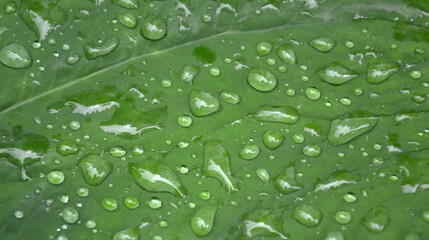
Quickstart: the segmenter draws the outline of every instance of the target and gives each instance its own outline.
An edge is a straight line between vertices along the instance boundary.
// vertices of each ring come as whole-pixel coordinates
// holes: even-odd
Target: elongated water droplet
[[[277,49],[277,53],[279,57],[284,63],[291,64],[296,64],[297,62],[296,56],[291,44],[285,44],[283,45]]]
[[[232,176],[230,168],[230,162],[229,155],[223,146],[220,141],[213,141],[205,143],[204,148],[204,165],[203,172],[205,176],[215,178],[220,181],[227,191],[230,192],[238,191],[238,187],[237,180]]]
[[[328,52],[333,48],[335,47],[336,43],[335,41],[329,38],[325,37],[318,37],[320,38],[316,38],[310,41],[309,44],[311,46],[317,50],[324,53]]]
[[[373,209],[361,220],[361,222],[369,232],[376,233],[374,234],[380,233],[387,227],[390,221],[390,218],[385,208],[382,207],[378,207]]]
[[[166,21],[160,18],[158,18],[151,14],[148,14],[144,20],[140,32],[143,37],[150,40],[157,40],[161,39],[165,37],[167,33],[167,25]]]
[[[139,240],[140,236],[139,229],[135,228],[128,228],[130,229],[125,229],[118,232],[113,235],[112,240]]]
[[[181,73],[179,77],[182,82],[186,82],[187,83],[192,84],[194,79],[196,76],[200,71],[200,67],[193,65],[185,65],[182,69]]]
[[[177,197],[183,198],[187,194],[187,190],[186,190],[173,170],[167,165],[159,161],[155,160],[151,158],[149,158],[140,163],[129,163],[128,168],[131,174],[138,185],[144,189],[150,192],[168,192],[172,194]]]
[[[79,218],[79,214],[77,210],[71,207],[66,207],[62,212],[62,217],[64,221],[70,224],[71,224],[75,223],[78,219]]]
[[[47,36],[50,33],[59,27],[67,20],[67,16],[66,12],[55,3],[51,1],[47,0],[28,0],[22,2],[20,8],[20,18],[25,22],[27,26],[35,32],[40,40],[44,40]]]
[[[327,191],[329,190],[338,188],[345,185],[352,184],[356,184],[359,179],[359,176],[351,172],[344,170],[340,170],[335,172],[330,177],[324,180],[318,179],[316,182],[314,189],[315,192],[322,191]],[[347,200],[353,201],[352,198],[356,199],[357,198],[353,195],[348,197],[347,196]]]
[[[265,56],[269,54],[271,52],[272,48],[272,44],[268,42],[259,42],[256,47],[257,51],[260,56]]]
[[[120,41],[119,38],[115,37],[108,37],[105,41],[105,42],[100,45],[91,42],[86,44],[84,48],[85,55],[88,60],[96,59],[96,58],[107,55],[108,54],[118,47]]]
[[[302,205],[295,208],[292,217],[297,221],[307,227],[313,227],[317,226],[320,222],[322,218],[322,214],[319,210],[312,206],[308,205]]]
[[[105,160],[97,155],[92,154],[83,158],[79,161],[78,165],[82,172],[82,174],[87,184],[91,185],[92,186],[96,186],[102,183],[107,176],[112,172],[113,167],[111,163]]]
[[[251,143],[244,146],[241,150],[239,154],[242,159],[248,160],[252,160],[256,158],[259,154],[260,152],[260,148],[255,144]]]
[[[58,153],[62,155],[63,156],[72,155],[76,154],[79,150],[79,146],[75,143],[69,140],[64,140],[58,145],[56,149]]]
[[[260,180],[267,184],[268,184],[269,180],[270,180],[270,176],[266,169],[262,168],[258,168],[256,171],[256,173]]]
[[[236,93],[232,91],[228,90],[224,90],[220,92],[220,97],[225,101],[231,104],[239,104],[241,100],[241,97]]]
[[[191,220],[190,224],[193,231],[196,236],[201,237],[207,236],[211,231],[212,230],[216,212],[217,211],[217,207],[213,206],[209,206],[201,208],[197,211]]]
[[[367,112],[361,111],[356,112],[344,115],[332,120],[330,130],[328,136],[329,141],[332,145],[337,146],[344,144],[359,136],[372,130],[376,125],[378,121],[378,118]]]
[[[300,190],[303,186],[296,181],[296,172],[293,163],[292,163],[282,172],[276,177],[273,180],[275,186],[278,190],[280,192],[285,194],[289,194],[296,191]]]
[[[284,139],[284,137],[282,133],[278,131],[272,130],[270,130],[266,132],[263,137],[263,142],[264,144],[267,148],[272,150],[277,148],[278,147],[283,143]]]
[[[139,1],[137,0],[112,0],[112,3],[122,7],[124,8],[131,9],[133,10],[138,8],[139,6]]]
[[[116,147],[112,147],[109,152],[110,152],[111,155],[115,157],[122,157],[126,154],[126,150],[121,146],[114,146]]]
[[[136,17],[131,13],[121,13],[118,15],[118,19],[120,23],[124,26],[128,28],[133,29],[136,27],[137,21]]]
[[[32,59],[30,55],[26,49],[21,45],[17,43],[13,43],[3,47],[0,51],[0,62],[6,66],[12,68],[18,68],[16,69],[26,68],[30,67],[32,63]]]
[[[399,69],[399,68],[396,63],[391,63],[385,62],[387,63],[371,63],[368,65],[367,78],[367,82],[373,84],[377,84],[382,82],[388,79],[392,74],[396,73]]]
[[[292,107],[288,106],[277,106],[265,105],[261,107],[260,107],[257,112],[253,115],[254,118],[259,121],[276,122],[291,124],[295,123],[300,119],[299,115],[298,110]]]
[[[191,111],[195,116],[200,117],[206,116],[216,112],[220,110],[220,104],[218,99],[212,94],[208,92],[199,90],[193,90],[190,94],[189,98],[190,106]]]
[[[343,84],[359,76],[358,75],[357,73],[349,69],[337,62],[334,62],[328,66],[318,71],[317,72],[323,81],[336,86]]]
[[[77,54],[73,54],[69,56],[66,58],[66,62],[68,65],[72,65],[76,63],[80,60],[80,55],[76,53]]]
[[[288,239],[289,235],[283,233],[282,227],[283,223],[282,218],[282,214],[283,214],[281,209],[275,209],[271,210],[267,209],[258,209],[244,215],[241,221],[241,227],[245,236],[252,238],[256,236],[263,236],[270,237],[274,236],[278,237],[282,239]]]
[[[247,80],[249,84],[250,85],[255,89],[259,91],[266,92],[273,90],[277,85],[277,79],[275,75],[269,70],[265,68],[260,67],[258,68],[254,68],[249,72]]]

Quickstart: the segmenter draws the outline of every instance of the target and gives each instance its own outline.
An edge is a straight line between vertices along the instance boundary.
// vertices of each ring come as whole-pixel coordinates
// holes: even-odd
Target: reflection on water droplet
[[[320,91],[316,88],[314,87],[310,87],[312,88],[307,88],[305,92],[306,95],[308,99],[313,100],[313,101],[319,99],[321,95]]]
[[[296,64],[297,62],[296,56],[291,44],[285,44],[283,45],[277,49],[277,53],[279,57],[284,63],[291,64]]]
[[[266,169],[260,168],[259,167],[256,171],[256,173],[260,180],[264,182],[265,184],[269,184],[268,183],[270,179],[270,176]]]
[[[82,172],[82,174],[87,184],[91,185],[92,186],[96,186],[102,183],[107,176],[112,172],[113,166],[111,163],[96,155],[91,154],[83,158],[79,161],[78,165]]]
[[[194,90],[190,93],[189,98],[190,107],[191,111],[195,116],[200,117],[206,116],[216,112],[220,110],[220,104],[218,99],[212,94],[208,92],[199,90]]]
[[[260,107],[257,112],[253,115],[254,118],[259,121],[274,122],[278,122],[282,123],[291,124],[295,123],[300,119],[299,115],[298,110],[292,107],[288,106],[277,106],[265,105],[261,107]]]
[[[167,33],[167,23],[164,19],[158,18],[151,14],[148,14],[144,20],[140,31],[141,35],[145,38],[151,40],[157,40],[161,39],[165,37]]]
[[[269,70],[265,68],[260,67],[258,68],[254,68],[249,72],[247,80],[249,84],[250,85],[255,89],[259,91],[266,92],[273,90],[277,85],[277,79],[275,75]]]
[[[309,44],[311,46],[317,50],[324,53],[328,52],[333,48],[335,47],[336,43],[335,41],[329,38],[325,37],[318,37],[320,38],[316,38],[310,41]]]
[[[312,206],[308,205],[302,205],[295,208],[292,217],[297,221],[307,227],[313,227],[317,226],[320,222],[322,218],[322,214],[319,210]]]
[[[270,130],[266,132],[263,137],[263,142],[267,148],[271,150],[275,149],[280,146],[283,142],[284,141],[284,137],[282,133],[278,131],[272,130]]]
[[[105,41],[104,43],[98,45],[92,42],[87,43],[84,48],[85,57],[89,60],[91,60],[95,59],[99,57],[105,56],[110,53],[115,49],[117,48],[120,42],[119,38],[115,37],[108,37]]]
[[[217,207],[212,206],[208,206],[202,208],[198,210],[190,221],[191,227],[195,235],[199,237],[203,237],[208,235],[211,231],[212,230],[216,212],[217,211]]]
[[[182,82],[186,82],[187,83],[192,84],[193,81],[196,76],[199,72],[200,71],[200,67],[193,65],[185,65],[182,69],[181,73],[179,77]]]
[[[126,150],[121,146],[114,146],[116,147],[112,147],[109,152],[110,152],[111,155],[115,157],[121,157],[125,155],[126,154]]]
[[[136,17],[131,13],[121,13],[118,15],[118,19],[120,23],[124,26],[128,28],[133,29],[136,27],[137,21]]]
[[[90,229],[92,229],[96,227],[96,222],[93,220],[88,220],[85,224],[86,227]]]
[[[157,198],[153,198],[148,202],[148,206],[152,209],[157,209],[161,208],[162,204],[162,201]]]
[[[139,229],[133,228],[128,228],[130,229],[125,229],[118,232],[113,235],[112,240],[139,240],[140,238]]]
[[[133,197],[129,196],[131,197],[126,197],[123,202],[126,207],[131,210],[136,209],[138,207],[139,207],[140,202],[139,201],[136,197]]]
[[[14,212],[14,216],[18,219],[22,219],[24,216],[24,212],[20,210],[18,210]]]
[[[16,69],[26,68],[30,67],[32,63],[32,59],[30,55],[26,49],[21,45],[17,43],[13,43],[3,47],[0,51],[0,62],[6,66],[12,68],[18,68]]]
[[[79,197],[87,197],[89,194],[89,189],[85,187],[80,187],[79,189],[78,187],[77,194]]]
[[[14,13],[17,9],[17,4],[13,1],[9,1],[5,3],[3,9],[4,13],[9,14]]]
[[[317,72],[321,79],[326,82],[335,86],[338,86],[358,77],[357,73],[349,69],[337,62],[333,62],[333,63],[326,67],[318,71]]]
[[[51,171],[47,176],[48,181],[52,184],[54,185],[58,185],[64,182],[65,178],[65,176],[63,172],[59,171]]]
[[[275,186],[278,190],[280,192],[285,194],[289,194],[293,192],[295,192],[301,189],[302,189],[303,186],[296,181],[296,171],[292,162],[287,168],[276,177],[273,180]]]
[[[65,222],[71,224],[75,223],[78,219],[79,218],[79,214],[77,210],[71,207],[66,207],[62,212],[62,217]]]
[[[139,6],[139,1],[137,0],[112,0],[112,3],[127,9],[129,9],[133,10],[138,8]]]
[[[72,155],[76,154],[79,150],[79,146],[75,143],[69,140],[64,140],[58,145],[56,149],[59,154],[63,156]]]
[[[366,228],[369,231],[376,234],[382,232],[388,225],[390,221],[390,218],[386,210],[382,207],[378,207],[373,209],[367,214],[367,216],[362,219],[361,222]]]
[[[73,54],[69,56],[66,58],[66,62],[68,65],[72,65],[76,63],[80,60],[80,55],[76,53],[77,54]]]
[[[241,150],[239,154],[242,159],[248,160],[252,160],[256,158],[259,154],[260,152],[260,148],[256,144],[252,144],[252,143],[244,146]]]
[[[261,56],[265,56],[267,55],[271,52],[272,48],[272,44],[267,42],[259,42],[256,47],[256,49],[259,55]]]
[[[110,211],[112,212],[116,210],[118,206],[116,199],[112,198],[104,198],[102,201],[102,205],[105,210]]]
[[[328,233],[324,240],[344,240],[344,237],[342,233],[337,231],[333,231],[329,233]]]
[[[282,228],[283,222],[281,217],[283,213],[281,209],[275,209],[271,210],[267,209],[258,209],[244,215],[241,221],[241,227],[245,236],[249,238],[254,238],[252,237],[261,236],[272,237],[274,236],[283,239],[288,239],[288,234],[283,234]]]
[[[206,23],[210,23],[213,19],[211,14],[209,13],[205,14],[204,13],[201,17],[202,22]]]
[[[345,224],[349,223],[352,219],[351,214],[349,212],[345,211],[338,211],[335,215],[335,220],[340,224]]]
[[[368,65],[367,76],[367,82],[373,84],[377,84],[382,82],[388,79],[392,74],[396,73],[399,69],[399,68],[396,63],[391,63],[385,62],[387,63],[371,63]]]

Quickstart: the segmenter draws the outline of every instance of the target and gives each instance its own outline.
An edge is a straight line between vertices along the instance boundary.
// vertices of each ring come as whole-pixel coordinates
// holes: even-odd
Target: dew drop
[[[278,122],[288,124],[292,124],[296,123],[299,119],[299,114],[297,109],[289,106],[277,106],[265,105],[261,107],[260,107],[257,112],[253,115],[254,118],[259,121],[274,122]]]
[[[216,67],[211,67],[209,70],[210,75],[216,77],[220,75],[220,69]]]
[[[32,59],[30,55],[26,49],[21,45],[17,43],[13,43],[3,47],[0,51],[0,62],[6,66],[12,68],[20,69],[22,68],[26,68],[30,67],[32,63]]]
[[[319,99],[321,95],[320,91],[316,88],[314,87],[310,87],[312,88],[307,88],[305,92],[306,95],[308,99],[312,100],[315,101],[313,100],[317,100]]]
[[[208,92],[199,90],[193,90],[190,94],[189,98],[190,106],[191,111],[195,116],[200,117],[206,116],[216,112],[220,110],[220,104],[218,99],[212,94]]]
[[[399,68],[398,67],[395,63],[391,63],[385,62],[387,63],[371,63],[368,65],[367,76],[367,82],[371,84],[377,84],[382,82],[386,80],[393,74],[397,72]]]
[[[78,165],[82,172],[82,174],[87,184],[88,184],[92,186],[96,186],[102,183],[112,171],[113,167],[113,165],[109,162],[105,160],[97,155],[92,154],[83,158],[79,161]]]
[[[272,44],[267,42],[259,42],[256,47],[256,49],[259,55],[261,56],[265,56],[267,55],[271,52],[272,48]]]
[[[14,13],[17,9],[17,4],[13,1],[9,1],[5,3],[3,9],[4,13],[9,14]]]
[[[284,137],[282,133],[278,131],[272,130],[265,132],[265,133],[263,137],[263,142],[266,147],[271,150],[273,150],[280,146],[283,142],[284,141]]]
[[[161,39],[165,37],[167,33],[167,25],[166,21],[160,18],[158,18],[151,14],[148,14],[144,20],[141,28],[140,33],[144,38],[151,40],[157,40]]]
[[[317,72],[319,76],[320,76],[322,80],[332,85],[337,86],[345,83],[359,76],[358,75],[357,73],[349,69],[337,62],[333,62],[333,63],[326,67],[318,71]]]
[[[311,157],[318,157],[321,153],[321,149],[319,145],[315,144],[309,144],[304,147],[302,151],[304,155]]]
[[[296,64],[297,62],[296,56],[291,44],[285,44],[283,45],[277,49],[277,53],[279,57],[284,63],[291,64]]]
[[[121,13],[118,15],[118,19],[121,24],[126,27],[130,29],[134,29],[136,27],[137,21],[136,17],[131,13]]]
[[[102,205],[105,210],[112,212],[116,210],[117,210],[118,205],[116,200],[113,198],[104,198],[102,201]]]
[[[259,91],[266,92],[273,90],[277,85],[277,79],[275,75],[269,70],[265,68],[259,67],[261,68],[254,68],[249,72],[247,80],[249,84],[250,85],[255,89]]]
[[[244,146],[240,151],[239,156],[243,159],[248,160],[252,160],[256,158],[259,154],[260,152],[260,148],[256,144],[252,144],[252,143]]]
[[[140,203],[138,199],[135,197],[133,197],[129,196],[131,197],[126,197],[123,202],[124,206],[131,210],[136,209],[138,206],[139,208]]]
[[[76,121],[71,121],[69,125],[69,126],[71,130],[76,131],[81,128],[80,122]]]
[[[54,185],[58,185],[64,182],[65,178],[65,176],[63,172],[59,171],[51,171],[47,176],[48,181],[52,184]]]
[[[121,146],[114,146],[116,147],[112,147],[109,152],[112,156],[117,157],[122,157],[126,154],[126,150]]]
[[[297,221],[307,227],[313,227],[317,226],[320,222],[322,218],[322,214],[319,210],[312,206],[308,205],[302,205],[295,208],[292,217]]]
[[[220,95],[221,99],[231,104],[239,104],[241,100],[241,97],[236,93],[232,91],[228,90],[224,90],[220,92]]]
[[[20,210],[18,210],[14,212],[14,216],[18,219],[22,219],[24,216],[24,212]]]
[[[329,38],[325,37],[318,37],[320,38],[316,38],[310,41],[309,44],[311,46],[317,50],[324,53],[328,52],[333,48],[335,47],[336,43],[335,41]]]
[[[352,219],[351,214],[349,212],[345,211],[338,211],[335,215],[335,220],[340,224],[345,224],[349,223]]]
[[[72,155],[76,154],[79,150],[79,146],[75,143],[69,140],[64,140],[59,145],[58,144],[56,149],[59,154],[63,156]]]
[[[209,13],[205,14],[204,13],[201,17],[201,21],[205,23],[209,23],[212,22],[213,18],[211,14]]]
[[[63,220],[67,223],[72,224],[78,221],[79,215],[78,211],[74,208],[70,207],[66,207],[62,212],[62,216]]]

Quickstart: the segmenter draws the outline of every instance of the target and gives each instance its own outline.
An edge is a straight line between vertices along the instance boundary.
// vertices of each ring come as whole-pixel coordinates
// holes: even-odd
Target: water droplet
[[[125,8],[133,10],[138,8],[139,6],[139,1],[137,0],[112,0],[112,3],[122,7]]]
[[[78,211],[74,208],[70,207],[65,207],[62,212],[62,216],[63,220],[67,223],[72,224],[78,221],[79,215]]]
[[[77,194],[79,197],[87,197],[89,194],[89,189],[85,187],[80,187],[79,189],[78,187]]]
[[[351,214],[349,212],[345,211],[338,211],[335,216],[335,220],[340,224],[345,224],[349,223],[352,219]]]
[[[172,83],[171,80],[167,79],[163,79],[161,82],[161,86],[165,88],[167,88],[171,87]]]
[[[157,40],[161,39],[165,37],[167,33],[167,25],[166,21],[160,18],[158,18],[151,14],[148,14],[144,20],[140,32],[143,37],[150,40]]]
[[[136,17],[131,13],[128,13],[124,12],[119,14],[118,17],[119,22],[124,26],[128,28],[133,29],[136,27],[137,21]]]
[[[282,228],[283,222],[281,217],[283,213],[281,209],[258,209],[248,213],[244,215],[241,221],[241,228],[243,229],[243,233],[249,238],[252,238],[256,236],[260,236],[273,237],[273,236],[278,237],[282,239],[288,239],[288,235],[282,233]]]
[[[313,101],[319,99],[321,95],[320,91],[316,88],[314,87],[310,87],[312,88],[307,88],[305,92],[305,93],[308,99],[313,100]]]
[[[204,148],[204,167],[203,172],[205,176],[215,178],[220,181],[225,188],[229,192],[233,192],[238,191],[238,187],[237,180],[232,176],[230,168],[230,161],[228,153],[223,146],[220,141],[213,141],[205,143]]]
[[[104,56],[108,54],[118,47],[118,46],[120,42],[119,38],[115,37],[108,37],[105,41],[104,43],[98,45],[94,43],[90,42],[85,45],[84,49],[85,57],[89,60],[96,59],[96,58]]]
[[[112,156],[117,157],[122,157],[126,154],[126,150],[121,146],[114,146],[116,147],[112,147],[109,152]]]
[[[193,231],[196,236],[201,237],[207,236],[211,231],[213,227],[214,220],[217,209],[217,207],[211,206],[207,206],[198,210],[195,214],[191,220],[190,224]]]
[[[118,232],[113,235],[112,240],[139,240],[140,238],[139,229],[133,228],[128,229],[122,230]]]
[[[416,47],[414,50],[414,53],[417,55],[423,55],[425,53],[424,49],[420,47]]]
[[[331,144],[337,146],[344,144],[359,136],[372,130],[376,125],[378,121],[378,117],[373,117],[370,113],[361,111],[356,112],[352,113],[341,116],[331,121],[331,127],[328,135],[328,139]]]
[[[92,229],[96,227],[96,221],[92,220],[88,220],[85,224],[86,227],[90,229]]]
[[[162,201],[160,199],[156,198],[152,198],[148,203],[148,206],[152,209],[157,209],[161,208],[162,204]]]
[[[410,75],[413,79],[417,79],[421,78],[421,72],[418,70],[413,70],[410,74]]]
[[[271,66],[275,65],[276,64],[276,60],[273,58],[268,58],[267,60],[267,64]]]
[[[254,118],[259,121],[276,122],[291,124],[295,123],[300,119],[299,115],[298,110],[292,107],[288,106],[277,106],[265,105],[261,107],[260,107],[257,112],[253,115]]]
[[[346,40],[348,41],[344,41],[346,42],[344,43],[347,48],[353,48],[354,46],[354,42],[349,40]]]
[[[192,119],[192,118],[186,115],[184,115],[179,117],[178,117],[177,121],[179,125],[180,126],[186,128],[191,126],[193,120]]]
[[[256,47],[257,51],[260,56],[265,56],[269,54],[271,52],[272,48],[272,44],[267,42],[259,42]]]
[[[269,70],[265,68],[259,67],[261,68],[254,68],[249,72],[247,80],[250,85],[255,89],[259,91],[265,92],[273,90],[277,85],[277,79],[275,75]]]
[[[344,240],[344,237],[342,233],[337,231],[333,231],[329,233],[328,233],[324,240]]]
[[[215,77],[219,76],[220,74],[220,69],[217,67],[211,67],[209,70],[210,75],[211,75]]]
[[[263,137],[263,142],[268,149],[272,150],[276,148],[282,144],[284,140],[284,137],[282,133],[278,131],[272,130],[270,130],[266,132]]]
[[[52,46],[56,44],[56,42],[57,42],[55,38],[49,38],[48,40],[48,44]]]
[[[76,131],[81,128],[80,122],[76,121],[71,121],[69,125],[69,126],[71,130]]]
[[[185,166],[183,165],[179,168],[179,172],[182,174],[184,174],[188,173],[189,169]]]
[[[72,65],[76,63],[80,60],[80,55],[76,53],[77,54],[73,54],[69,56],[66,58],[66,62],[68,65]]]
[[[201,199],[206,201],[209,200],[211,196],[210,192],[203,190],[205,191],[201,191],[199,195]]]
[[[168,227],[168,222],[163,220],[164,221],[160,221],[159,224],[160,226],[166,228],[164,227]]]
[[[352,184],[356,184],[359,179],[359,176],[349,171],[343,170],[337,170],[328,178],[324,180],[318,179],[316,182],[314,189],[315,192],[322,191],[327,191],[329,190],[338,188],[345,185]]]
[[[352,102],[349,98],[345,97],[343,98],[341,98],[340,101],[343,105],[347,106],[351,105]]]
[[[56,149],[59,154],[63,156],[72,155],[76,154],[79,150],[79,146],[75,143],[69,140],[64,140],[59,145],[58,144]]]
[[[201,17],[201,21],[205,23],[210,23],[213,19],[211,14],[209,13],[205,14],[204,13]]]
[[[241,150],[239,154],[242,159],[248,160],[252,160],[256,158],[259,154],[260,153],[260,149],[256,144],[252,144],[252,143],[244,146]]]
[[[113,212],[113,211],[117,210],[118,204],[116,200],[117,199],[111,198],[104,198],[102,201],[102,205],[105,210]]]
[[[69,199],[69,196],[65,194],[62,195],[58,197],[58,198],[60,202],[64,204],[68,203]]]
[[[199,90],[193,90],[190,94],[189,98],[190,106],[191,111],[195,116],[200,117],[206,116],[216,112],[220,110],[220,104],[218,99],[212,94],[208,92]]]
[[[264,182],[265,184],[269,184],[268,183],[270,179],[270,176],[266,169],[260,168],[259,167],[256,171],[256,173],[260,180]]]
[[[96,155],[92,154],[83,158],[79,161],[78,165],[82,172],[82,174],[87,184],[91,185],[92,186],[96,186],[102,183],[107,176],[112,172],[113,167],[111,163]]]
[[[181,183],[179,179],[173,170],[167,165],[151,158],[149,158],[140,163],[129,163],[128,168],[131,174],[138,185],[144,189],[150,192],[168,192],[172,194],[177,197],[184,198],[187,192],[187,191]]]
[[[386,80],[393,74],[397,72],[399,68],[398,67],[395,63],[389,63],[385,62],[387,63],[371,63],[368,65],[367,78],[367,82],[373,84],[377,84],[382,82]]]
[[[284,63],[291,64],[296,64],[297,62],[296,56],[291,44],[285,44],[283,45],[277,49],[277,53],[279,57]]]
[[[295,208],[293,214],[293,218],[300,223],[307,227],[313,227],[317,226],[320,222],[322,218],[322,214],[319,210],[312,206],[308,205],[302,205]]]
[[[393,51],[394,50],[398,48],[398,44],[394,43],[392,43],[390,47]]]
[[[320,38],[316,38],[310,41],[309,44],[311,46],[317,50],[321,52],[327,53],[328,52],[333,48],[335,47],[336,43],[335,41],[329,38],[325,37],[318,37]]]
[[[414,102],[419,104],[424,102],[426,99],[426,94],[424,93],[416,93],[412,96],[411,100]]]
[[[137,145],[135,146],[134,146],[133,150],[133,154],[136,155],[140,155],[144,153],[144,149],[142,145]]]
[[[54,185],[58,185],[64,182],[65,178],[65,176],[63,172],[59,171],[51,171],[47,176],[48,181],[52,184]]]
[[[429,223],[429,210],[424,212],[423,211],[422,217],[425,222]]]
[[[63,51],[67,51],[70,50],[70,45],[66,43],[64,43],[61,47]]]
[[[277,70],[282,73],[288,72],[287,71],[287,67],[283,65],[279,66],[278,65]]]
[[[302,189],[302,185],[297,182],[296,179],[296,171],[294,167],[293,163],[292,163],[282,172],[276,177],[273,180],[275,186],[278,190],[280,192],[284,194],[289,194],[298,190]]]
[[[200,71],[200,67],[193,65],[185,65],[182,69],[180,76],[181,77],[179,77],[182,82],[186,82],[187,83],[192,84],[193,81],[196,76]]]
[[[337,62],[334,62],[328,66],[318,71],[317,72],[321,79],[329,84],[337,86],[345,83],[359,76],[358,75],[357,73],[349,69]]]
[[[321,153],[321,149],[319,145],[315,144],[309,144],[304,147],[302,151],[304,155],[311,157],[316,157],[320,155]]]
[[[133,197],[129,196],[131,197],[126,197],[123,202],[126,207],[131,210],[136,209],[138,207],[139,207],[140,202],[139,201],[136,197]]]
[[[18,210],[14,212],[14,216],[18,219],[22,219],[24,216],[24,212],[20,210]]]
[[[17,9],[17,4],[13,1],[9,1],[4,4],[4,8],[3,9],[4,13],[9,14],[14,13]]]
[[[361,220],[361,222],[366,228],[369,232],[376,233],[376,234],[382,232],[388,225],[390,221],[390,218],[386,210],[382,207],[378,207],[373,209],[368,213],[366,217]]]
[[[231,104],[237,104],[241,101],[241,97],[236,93],[232,91],[228,90],[224,90],[220,92],[220,97],[225,101]]]
[[[21,45],[17,43],[13,43],[3,47],[0,51],[0,62],[6,66],[12,68],[18,68],[16,69],[26,68],[30,67],[32,63],[32,59],[30,55],[26,49]]]

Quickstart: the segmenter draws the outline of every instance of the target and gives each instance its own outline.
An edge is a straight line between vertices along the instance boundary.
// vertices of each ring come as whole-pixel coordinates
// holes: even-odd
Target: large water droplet
[[[252,238],[256,236],[264,236],[269,237],[274,236],[278,237],[282,239],[288,239],[288,234],[283,234],[282,226],[283,224],[282,217],[282,213],[281,209],[276,209],[272,210],[266,209],[258,209],[248,213],[244,215],[241,221],[241,226],[245,235],[249,238]]]
[[[259,42],[256,47],[257,51],[260,56],[265,56],[269,54],[271,52],[272,48],[272,44],[267,42]]]
[[[322,218],[322,214],[319,210],[312,206],[308,205],[302,205],[295,208],[292,217],[297,221],[307,227],[313,227],[317,226],[320,222]]]
[[[126,207],[131,210],[136,209],[138,207],[139,207],[140,202],[139,201],[136,197],[126,197],[123,202]]]
[[[261,107],[260,107],[257,112],[253,115],[254,118],[259,121],[276,122],[291,124],[295,123],[300,119],[299,115],[298,110],[292,107],[288,106],[277,106],[265,105]]]
[[[216,212],[217,211],[217,207],[213,206],[209,206],[201,208],[197,211],[191,220],[190,224],[195,235],[199,237],[203,237],[208,235],[211,231],[212,230]]]
[[[117,203],[116,199],[108,197],[109,198],[104,198],[102,201],[102,205],[104,209],[111,212],[116,211],[118,207],[118,203]]]
[[[51,171],[47,176],[48,181],[52,184],[57,185],[58,185],[64,182],[65,178],[65,176],[63,172],[59,171]]]
[[[32,59],[30,55],[26,49],[21,45],[17,43],[13,43],[3,47],[0,51],[0,62],[6,66],[12,68],[17,68],[17,69],[30,67],[32,63]]]
[[[332,120],[330,130],[328,136],[329,141],[332,145],[337,146],[344,144],[359,136],[372,130],[376,125],[378,121],[378,118],[367,112],[362,111],[359,111],[344,115]]]
[[[59,27],[65,22],[67,18],[67,14],[62,8],[58,7],[56,3],[48,0],[26,0],[21,3],[20,10],[20,17],[27,25],[31,29],[38,35],[39,40],[44,40],[49,33],[53,31]]]
[[[252,143],[244,146],[241,150],[239,154],[242,159],[248,160],[252,160],[256,158],[259,154],[260,153],[260,149],[258,146],[258,145]]]
[[[382,232],[388,225],[390,221],[390,218],[385,208],[381,207],[379,207],[372,209],[367,215],[367,216],[362,219],[361,222],[366,228],[369,231],[376,234]]]
[[[284,139],[284,137],[282,133],[278,131],[272,130],[270,130],[266,132],[263,137],[263,142],[267,148],[272,150],[277,148],[278,147],[283,143]]]
[[[70,207],[66,207],[62,212],[62,217],[64,221],[71,224],[75,223],[78,219],[79,218],[79,214],[77,210],[74,208]]]
[[[249,72],[247,80],[250,85],[255,89],[259,91],[266,92],[273,90],[277,85],[277,79],[275,75],[269,70],[265,68],[260,67],[258,68],[254,68]]]
[[[209,115],[220,110],[220,104],[218,99],[212,94],[208,92],[199,90],[193,90],[190,94],[189,99],[191,112],[197,117],[201,117]]]
[[[230,168],[230,161],[228,153],[223,146],[220,141],[213,141],[205,143],[204,148],[204,167],[203,172],[205,176],[212,177],[218,179],[222,184],[228,192],[238,191],[238,187],[237,180],[232,176]]]
[[[377,84],[382,82],[386,80],[393,74],[399,70],[399,68],[396,63],[391,63],[385,62],[387,63],[371,63],[368,65],[367,78],[367,82],[373,84]]]
[[[139,1],[137,0],[112,0],[112,3],[122,7],[124,8],[131,9],[133,10],[138,8],[139,6]]]
[[[118,19],[120,23],[124,26],[128,28],[133,29],[136,27],[137,21],[136,17],[131,13],[121,13],[118,15]]]
[[[125,229],[118,232],[113,235],[112,240],[139,240],[140,236],[139,231],[139,229],[135,228],[128,228],[130,229]]]
[[[63,156],[72,155],[76,154],[79,150],[79,146],[75,143],[69,140],[64,140],[58,145],[56,149],[59,154]]]
[[[297,182],[296,179],[296,171],[294,167],[293,163],[292,163],[282,172],[276,177],[273,180],[275,186],[278,190],[280,192],[285,194],[289,194],[298,190],[302,189],[302,185]]]
[[[105,41],[105,42],[100,45],[90,42],[85,45],[84,50],[85,55],[88,60],[91,60],[108,54],[118,47],[120,41],[119,38],[115,37],[108,37]]]
[[[161,39],[166,36],[167,32],[167,25],[166,21],[160,18],[158,18],[151,14],[148,14],[144,20],[140,32],[143,37],[150,40],[157,40]]]
[[[284,63],[291,64],[296,64],[297,62],[296,56],[291,44],[285,44],[283,45],[277,49],[277,53],[279,57]]]
[[[200,72],[200,67],[199,67],[195,65],[185,65],[182,69],[181,73],[179,77],[182,82],[186,82],[187,83],[192,84],[194,79],[199,72]]]
[[[316,38],[310,41],[309,44],[311,46],[317,50],[324,53],[329,52],[334,46],[335,48],[336,43],[335,41],[329,38],[325,37],[318,37],[320,38]]]
[[[343,84],[359,76],[358,75],[357,73],[349,69],[337,62],[334,62],[328,66],[318,71],[317,72],[323,81],[336,86]]]
[[[111,163],[105,160],[99,156],[97,155],[91,154],[81,159],[78,164],[82,172],[84,178],[87,184],[94,186],[96,186],[102,183],[107,176],[112,172],[113,167]]]
[[[177,197],[183,198],[187,193],[187,191],[181,183],[179,179],[173,170],[167,165],[159,161],[155,160],[151,158],[149,158],[140,163],[129,163],[128,168],[131,174],[138,185],[144,189],[150,192],[168,192],[172,194]]]

